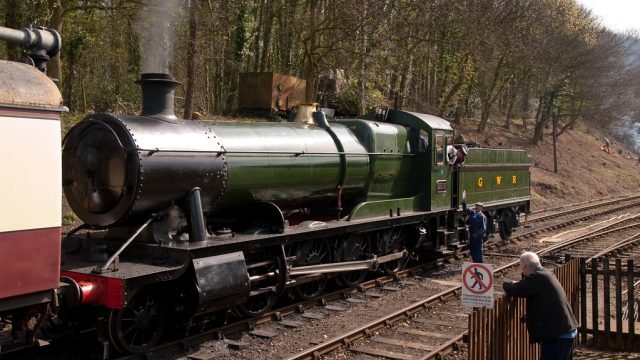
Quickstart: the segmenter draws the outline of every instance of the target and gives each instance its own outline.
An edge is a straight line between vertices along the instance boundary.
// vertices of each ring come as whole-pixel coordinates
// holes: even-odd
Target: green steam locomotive
[[[518,225],[520,213],[530,211],[530,157],[522,150],[469,148],[462,165],[449,163],[448,150],[462,147],[452,143],[454,132],[448,121],[435,116],[396,110],[383,111],[358,119],[327,120],[323,113],[315,112],[310,123],[250,123],[177,120],[173,111],[173,93],[176,82],[166,74],[142,74],[143,110],[139,116],[91,114],[71,129],[64,140],[62,176],[66,199],[90,232],[63,240],[64,304],[97,312],[112,346],[123,352],[144,352],[159,341],[167,323],[191,323],[210,314],[236,309],[250,316],[266,313],[285,292],[309,299],[322,293],[331,280],[350,286],[363,281],[372,271],[397,272],[411,261],[421,261],[464,249],[469,237],[461,202],[483,202],[490,233],[497,231],[505,240]],[[73,323],[76,312],[67,312],[66,322]]]

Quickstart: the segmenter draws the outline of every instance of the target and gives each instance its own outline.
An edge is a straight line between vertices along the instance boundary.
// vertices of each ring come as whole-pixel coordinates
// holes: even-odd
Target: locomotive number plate
[[[439,193],[446,192],[447,190],[447,181],[445,180],[438,180],[436,183],[436,191]]]

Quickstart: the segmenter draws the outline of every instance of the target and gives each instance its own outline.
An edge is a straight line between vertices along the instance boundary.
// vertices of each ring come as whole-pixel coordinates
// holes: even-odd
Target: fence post
[[[581,303],[580,310],[580,343],[586,346],[587,342],[587,306],[586,271],[586,258],[580,258],[580,264],[579,268],[580,272],[580,299]]]
[[[615,261],[615,267],[616,289],[616,347],[619,351],[623,348],[622,327],[623,323],[622,314],[622,278],[621,259],[617,258]]]
[[[591,259],[591,284],[592,292],[591,296],[592,302],[592,326],[594,337],[594,343],[598,345],[601,341],[601,334],[599,334],[599,325],[598,320],[599,316],[598,305],[598,263],[596,259]]]
[[[634,282],[634,272],[633,259],[629,259],[627,262],[627,291],[628,299],[627,303],[628,311],[628,323],[629,333],[628,337],[629,345],[628,350],[634,351],[635,346],[634,342],[635,336],[635,319]]]
[[[603,276],[604,296],[604,305],[603,303],[604,310],[604,329],[606,336],[603,340],[603,343],[599,344],[609,347],[611,343],[609,334],[611,329],[610,324],[610,282],[609,259],[604,257],[603,262],[603,270],[604,272]]]

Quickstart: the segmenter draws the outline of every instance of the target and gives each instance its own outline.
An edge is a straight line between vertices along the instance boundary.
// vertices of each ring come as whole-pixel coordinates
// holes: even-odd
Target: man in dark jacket
[[[520,261],[523,277],[519,282],[504,282],[503,289],[509,295],[527,299],[526,304],[527,311],[526,318],[527,327],[531,342],[541,343],[541,360],[572,360],[574,339],[577,333],[577,323],[562,287],[551,271],[543,268],[537,255],[531,252],[525,252],[520,256]]]
[[[469,246],[470,254],[474,263],[483,263],[483,246],[487,225],[487,218],[482,212],[483,208],[483,204],[479,202],[475,204],[475,210],[468,209],[466,204],[463,200],[462,204],[464,212],[470,215],[469,222],[469,237],[470,235]]]

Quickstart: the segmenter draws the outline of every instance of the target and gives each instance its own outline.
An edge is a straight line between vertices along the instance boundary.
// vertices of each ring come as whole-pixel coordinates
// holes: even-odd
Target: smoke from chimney
[[[640,122],[635,122],[629,117],[625,117],[617,122],[613,125],[614,130],[620,137],[623,143],[627,144],[629,147],[633,148],[636,155],[640,154]]]
[[[142,73],[168,73],[169,67],[173,60],[175,40],[175,30],[178,24],[185,13],[181,5],[185,3],[185,0],[145,0],[144,4],[138,13],[135,28],[140,44],[142,59]]]

